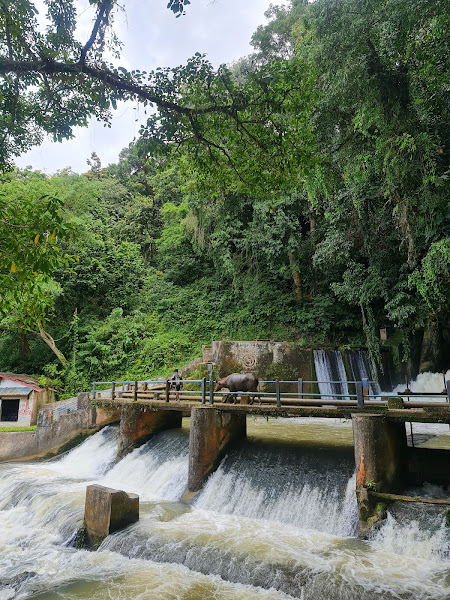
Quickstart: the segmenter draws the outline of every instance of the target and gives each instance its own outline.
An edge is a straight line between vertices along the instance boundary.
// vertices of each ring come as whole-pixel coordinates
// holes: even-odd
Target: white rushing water
[[[358,351],[347,351],[347,356],[351,372],[352,379],[355,381],[360,381],[364,378],[368,383],[369,395],[378,395],[381,391],[380,385],[375,381],[376,377],[376,368],[374,363],[367,351],[360,350]]]
[[[437,373],[425,372],[418,375],[415,380],[408,382],[408,387],[412,393],[428,392],[439,394],[445,391],[445,382],[450,380],[450,369],[445,373]],[[393,389],[392,393],[402,393],[405,389],[405,384],[400,384]],[[420,397],[421,401],[427,398],[425,397]],[[437,400],[437,397],[432,400]]]
[[[187,430],[163,432],[116,464],[117,440],[115,428],[104,429],[61,458],[47,462],[0,464],[0,600],[24,599],[45,600],[106,599],[195,600],[280,600],[298,598],[305,600],[442,600],[450,598],[449,536],[442,510],[416,505],[391,510],[386,520],[367,540],[357,539],[352,449],[342,436],[349,424],[328,421],[320,427],[311,420],[276,420],[267,422],[261,419],[249,426],[253,437],[229,453],[191,505],[181,501],[187,480],[188,438]],[[68,544],[82,522],[86,486],[92,482],[140,493],[140,522],[107,538],[97,552],[81,551]],[[423,488],[419,493],[446,497],[446,490]]]
[[[252,445],[246,446],[223,461],[219,468],[209,479],[204,489],[195,502],[195,507],[212,510],[217,512],[287,523],[303,529],[309,529],[344,536],[356,533],[357,527],[357,510],[352,460],[347,457],[334,457],[317,449],[297,452],[292,449],[288,452],[280,448]],[[316,518],[320,513],[320,521]]]
[[[314,350],[313,353],[317,380],[320,393],[326,399],[343,399],[348,398],[348,392],[347,378],[341,353],[339,351],[323,350]]]

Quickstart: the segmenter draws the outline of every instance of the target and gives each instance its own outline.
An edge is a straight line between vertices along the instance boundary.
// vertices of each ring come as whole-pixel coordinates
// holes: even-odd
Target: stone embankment
[[[81,393],[76,397],[68,400],[45,405],[39,410],[36,431],[28,431],[6,432],[0,433],[0,462],[31,459],[61,452],[65,446],[73,442],[80,436],[91,434],[106,424],[120,421],[120,408],[100,408],[91,406],[88,393]]]

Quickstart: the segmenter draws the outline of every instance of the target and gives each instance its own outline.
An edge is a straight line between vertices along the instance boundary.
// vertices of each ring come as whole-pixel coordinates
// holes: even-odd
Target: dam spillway
[[[239,599],[361,599],[446,599],[450,594],[449,535],[442,509],[421,506],[389,508],[387,519],[365,539],[356,538],[357,519],[354,485],[351,424],[342,421],[293,419],[269,421],[249,418],[247,438],[229,451],[200,493],[189,503],[182,501],[188,473],[188,422],[179,430],[163,431],[116,463],[117,429],[105,428],[60,459],[46,462],[0,464],[0,523],[3,533],[0,539],[0,574],[2,598],[72,599],[145,598],[162,600]],[[141,520],[129,528],[108,537],[97,552],[78,550],[71,545],[73,536],[82,519],[85,488],[90,483],[112,486],[141,495]],[[444,444],[448,438],[448,426],[422,425],[422,431],[440,435]],[[444,488],[422,486],[419,493],[446,496]]]

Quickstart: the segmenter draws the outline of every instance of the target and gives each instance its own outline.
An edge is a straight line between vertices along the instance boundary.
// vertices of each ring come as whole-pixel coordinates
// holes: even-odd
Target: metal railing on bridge
[[[445,382],[446,389],[439,393],[429,392],[414,393],[407,389],[404,392],[369,394],[369,383],[373,383],[364,378],[360,381],[307,381],[302,379],[292,380],[265,380],[259,382],[260,391],[214,391],[216,380],[203,378],[196,380],[185,379],[181,380],[182,389],[175,390],[170,380],[161,380],[93,382],[92,400],[110,399],[114,402],[121,398],[125,400],[152,399],[156,401],[186,401],[205,404],[224,403],[231,400],[236,403],[238,399],[252,405],[256,400],[261,404],[274,404],[278,407],[285,406],[329,406],[382,407],[387,405],[389,398],[402,398],[406,407],[448,407],[450,403],[450,381]],[[311,391],[319,388],[320,384],[347,385],[352,392],[339,393],[329,392],[324,393]],[[265,391],[271,386],[274,391]],[[282,387],[291,389],[283,391]]]

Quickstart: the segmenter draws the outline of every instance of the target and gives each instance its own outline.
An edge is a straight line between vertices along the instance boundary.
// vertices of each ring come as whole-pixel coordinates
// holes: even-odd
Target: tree
[[[271,165],[268,136],[275,136],[281,148],[287,144],[297,159],[301,144],[292,145],[287,134],[293,128],[286,118],[280,118],[286,104],[299,92],[308,88],[307,78],[300,64],[284,65],[264,71],[259,79],[254,78],[242,89],[233,83],[227,69],[221,66],[216,73],[200,53],[189,60],[186,66],[173,69],[161,69],[148,73],[117,66],[104,58],[107,48],[119,58],[120,44],[112,29],[116,0],[90,0],[96,12],[93,26],[88,40],[83,43],[76,38],[76,21],[75,0],[60,2],[48,0],[47,27],[44,33],[37,27],[36,10],[31,0],[0,0],[0,62],[2,116],[0,123],[0,166],[7,164],[10,156],[17,155],[41,141],[44,133],[51,134],[56,141],[73,137],[74,126],[86,126],[91,115],[108,124],[118,100],[135,100],[158,107],[160,114],[157,119],[150,119],[146,131],[152,136],[156,126],[162,141],[178,144],[190,143],[207,149],[201,156],[225,162],[239,179],[244,179],[238,168],[240,157],[255,153],[255,164],[267,156],[264,164]],[[225,131],[241,141],[241,153],[230,153],[228,144],[214,135],[216,127],[220,136]],[[168,7],[179,17],[188,0],[170,0]],[[282,87],[286,77],[285,70],[295,68],[289,87]],[[275,168],[280,168],[289,155],[285,152]]]
[[[326,253],[329,258],[325,269],[333,274],[332,287],[350,302],[361,306],[363,324],[366,330],[369,325],[389,321],[396,326],[412,329],[423,324],[425,309],[424,298],[415,293],[412,284],[417,282],[422,292],[432,292],[433,286],[426,275],[430,268],[443,268],[445,260],[439,240],[449,237],[448,217],[449,191],[448,181],[449,157],[444,145],[449,133],[448,103],[443,102],[449,82],[448,36],[443,33],[448,21],[448,2],[356,0],[320,0],[311,5],[295,32],[298,37],[296,52],[309,56],[317,66],[319,100],[314,114],[316,143],[324,158],[321,167],[325,172],[325,194],[320,194],[312,176],[306,178],[313,202],[328,223],[324,228],[319,223],[315,262],[318,267]],[[429,261],[425,261],[432,243],[439,243]]]
[[[45,282],[56,268],[68,262],[69,258],[61,248],[62,241],[68,239],[74,234],[73,224],[64,219],[61,200],[46,193],[44,183],[39,175],[33,179],[35,189],[30,189],[28,180],[8,180],[0,185],[0,294],[2,298],[0,313],[7,314],[13,305],[19,301],[24,291],[39,294],[40,282]]]
[[[23,335],[28,331],[36,333],[48,344],[64,364],[65,358],[57,348],[52,338],[44,328],[58,292],[58,287],[51,278],[55,270],[63,265],[68,265],[70,258],[62,248],[63,242],[71,238],[74,232],[73,224],[64,217],[62,206],[62,201],[48,194],[44,178],[38,174],[34,177],[6,178],[0,186],[0,316],[2,327],[18,329]]]

